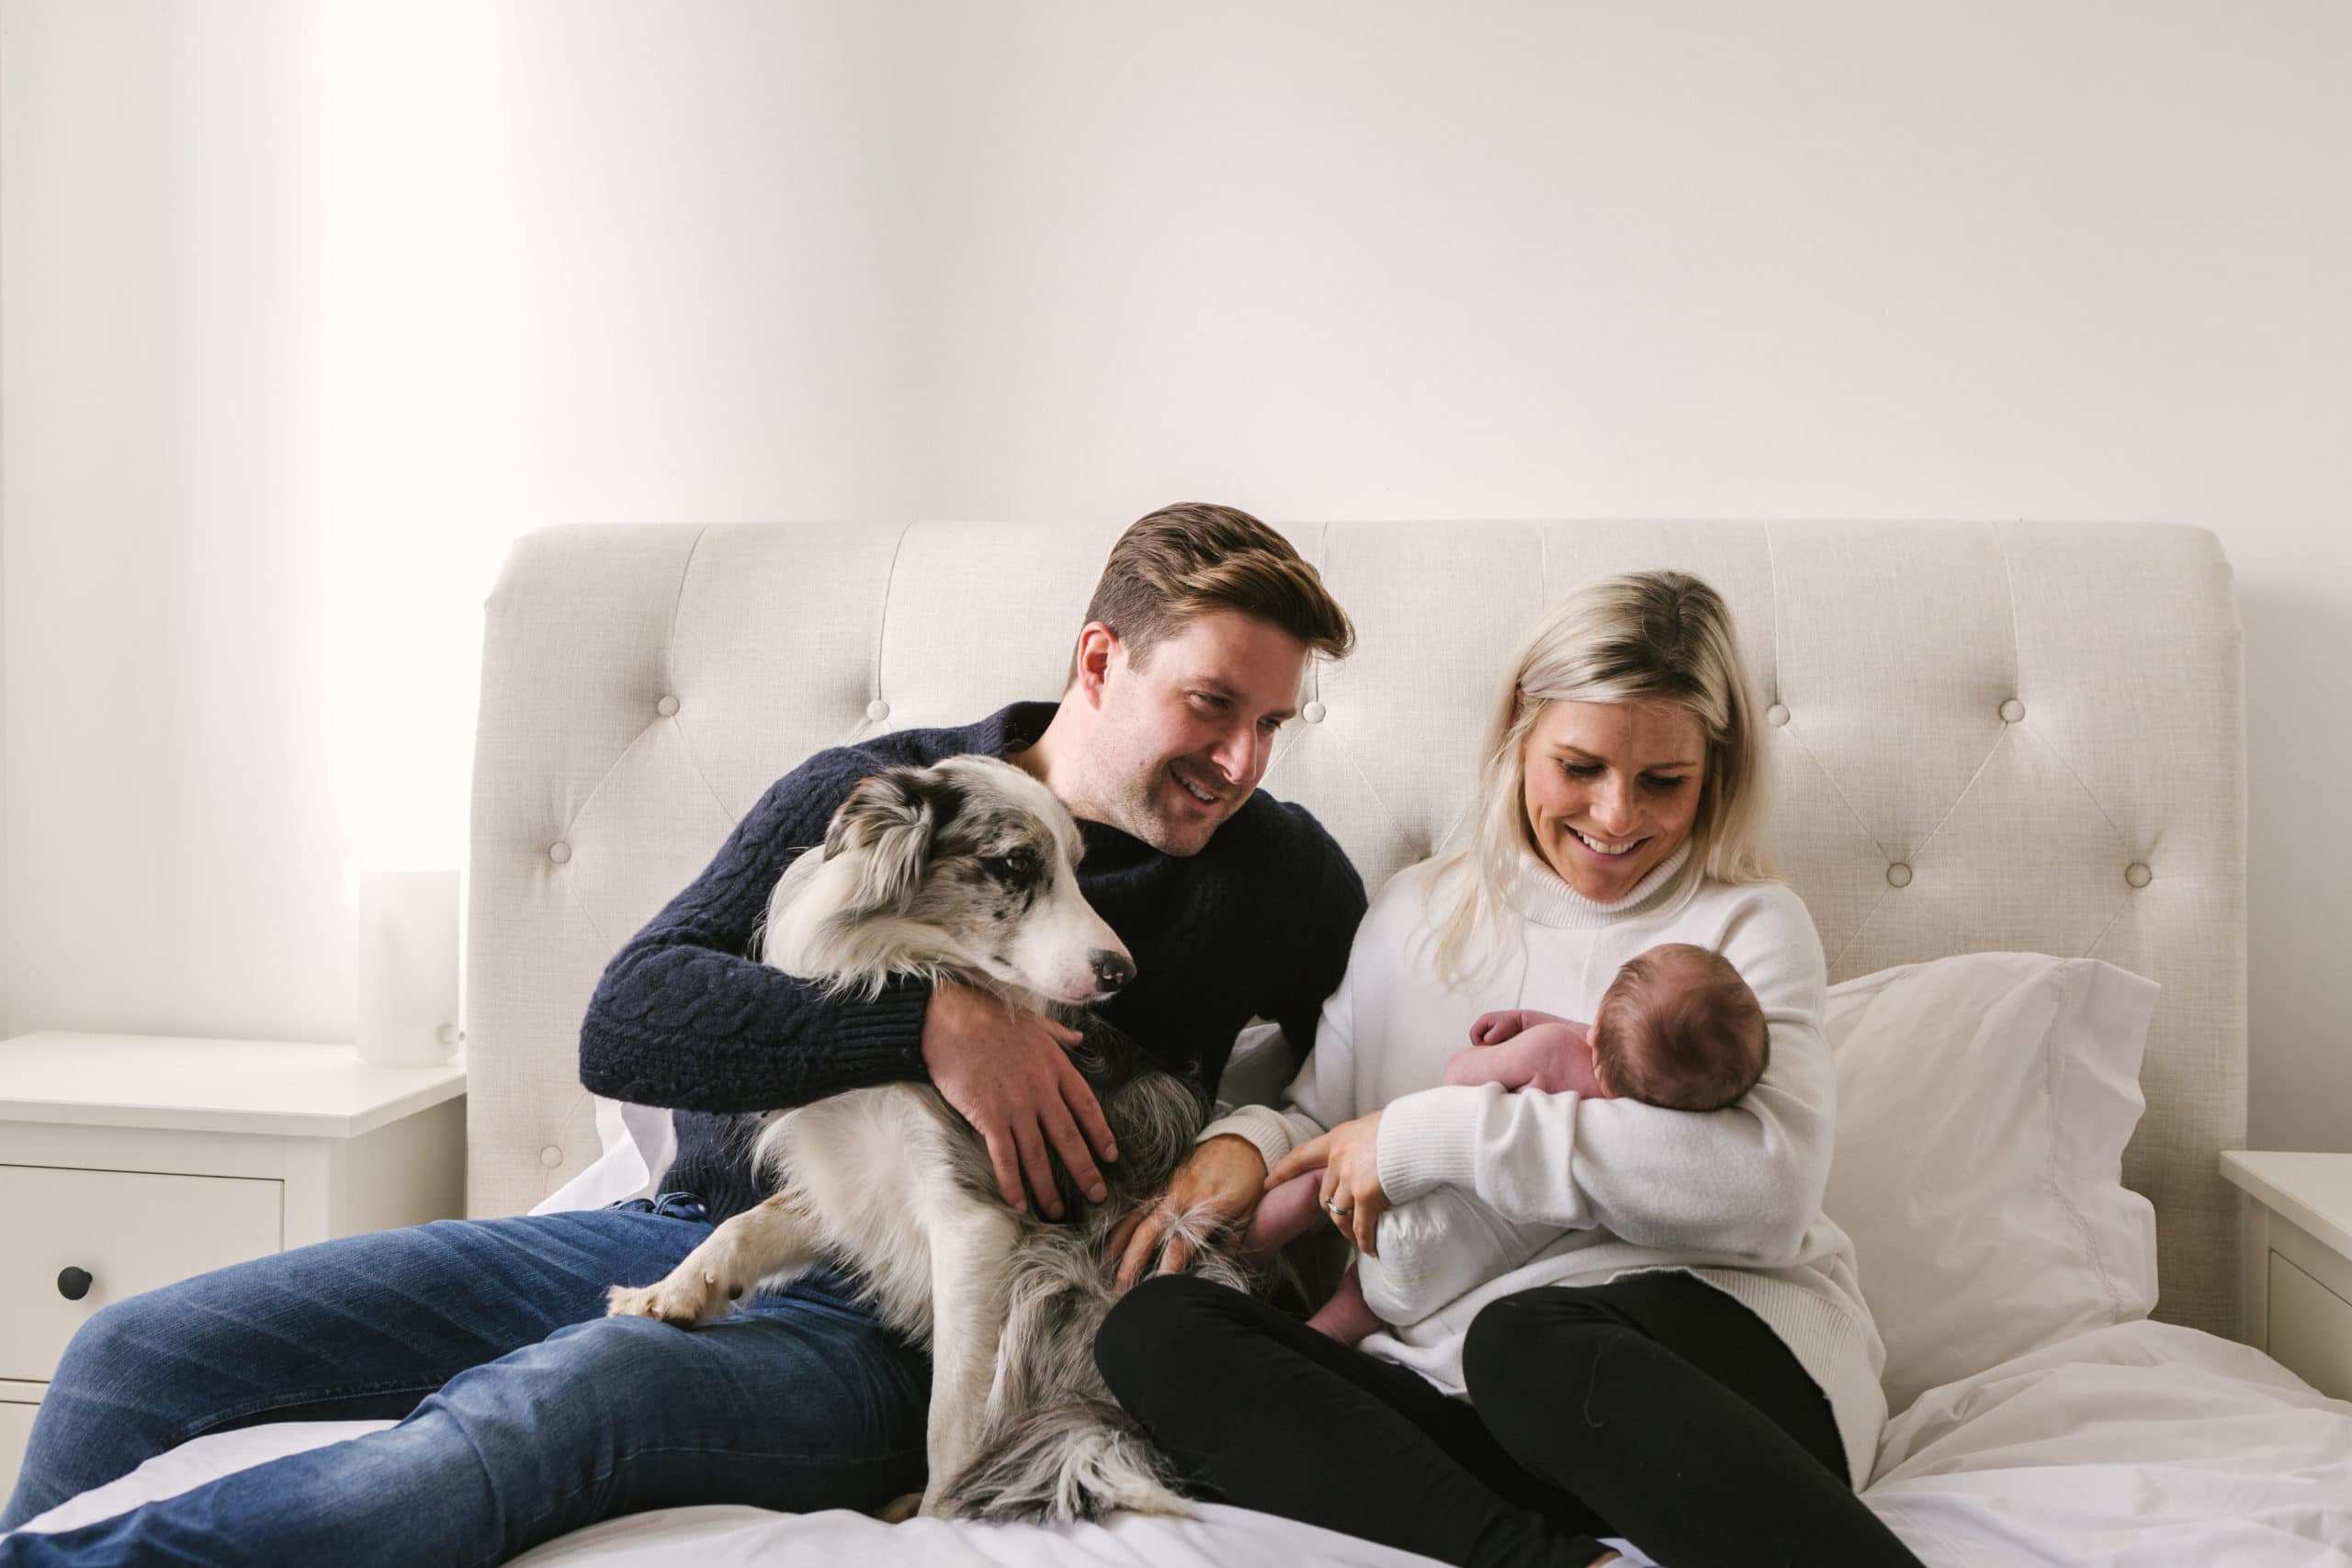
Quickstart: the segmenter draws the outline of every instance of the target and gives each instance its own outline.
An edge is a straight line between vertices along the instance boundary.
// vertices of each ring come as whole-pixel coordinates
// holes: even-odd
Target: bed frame
[[[1663,566],[1700,574],[1731,603],[1765,724],[1772,850],[1819,925],[1833,983],[1896,964],[1975,950],[2098,956],[2162,984],[2142,1079],[2148,1105],[2123,1173],[2157,1211],[2162,1320],[2234,1334],[2239,1212],[2216,1155],[2244,1143],[2245,1091],[2245,768],[2240,637],[2230,568],[2211,534],[2190,526],[1586,522],[1282,525],[1353,616],[1361,644],[1346,663],[1315,668],[1263,786],[1316,812],[1375,889],[1395,871],[1460,838],[1481,722],[1514,641],[1542,608],[1589,575]],[[489,601],[473,800],[468,948],[469,1212],[481,1217],[528,1210],[598,1154],[593,1104],[576,1075],[577,1027],[602,967],[623,942],[697,874],[768,784],[814,750],[896,728],[965,723],[1017,698],[1056,696],[1086,600],[1117,527],[922,524],[902,527],[622,525],[555,527],[520,540]]]

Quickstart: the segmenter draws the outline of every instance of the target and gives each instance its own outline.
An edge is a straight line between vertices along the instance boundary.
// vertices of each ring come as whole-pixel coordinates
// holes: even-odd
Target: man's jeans
[[[852,1302],[843,1280],[822,1273],[748,1300],[725,1322],[691,1331],[643,1318],[603,1316],[607,1286],[659,1280],[711,1232],[694,1199],[672,1195],[597,1211],[433,1224],[329,1242],[235,1266],[104,1307],[74,1337],[38,1413],[18,1483],[0,1523],[8,1529],[195,1436],[267,1421],[401,1418],[399,1426],[259,1465],[123,1515],[67,1531],[0,1538],[0,1564],[197,1563],[478,1565],[500,1562],[561,1533],[614,1515],[690,1503],[738,1503],[790,1511],[870,1507],[922,1487],[930,1361]]]

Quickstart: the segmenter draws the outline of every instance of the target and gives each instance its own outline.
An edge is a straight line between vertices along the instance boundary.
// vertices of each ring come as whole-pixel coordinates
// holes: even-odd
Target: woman
[[[1435,1244],[1416,1198],[1445,1186],[1477,1201],[1448,1207],[1561,1232],[1532,1258],[1351,1349],[1247,1296],[1168,1269],[1125,1294],[1097,1337],[1097,1361],[1113,1392],[1170,1453],[1223,1498],[1460,1563],[1608,1562],[1600,1536],[1626,1537],[1673,1568],[1789,1561],[1917,1564],[1859,1497],[1883,1420],[1883,1348],[1857,1285],[1850,1242],[1820,1211],[1832,1145],[1835,1077],[1820,1029],[1826,968],[1810,916],[1763,861],[1753,716],[1727,607],[1703,581],[1656,571],[1589,583],[1544,618],[1523,646],[1491,725],[1472,846],[1398,874],[1374,902],[1283,1111],[1249,1107],[1212,1125],[1170,1194],[1245,1222],[1264,1187],[1316,1168],[1332,1223],[1369,1256],[1386,1240]],[[1770,1067],[1744,1100],[1714,1113],[1442,1082],[1443,1066],[1481,1012],[1526,1008],[1586,1020],[1623,959],[1664,941],[1721,952],[1753,989],[1770,1024]],[[1130,1280],[1166,1222],[1157,1211],[1136,1228],[1124,1268]]]

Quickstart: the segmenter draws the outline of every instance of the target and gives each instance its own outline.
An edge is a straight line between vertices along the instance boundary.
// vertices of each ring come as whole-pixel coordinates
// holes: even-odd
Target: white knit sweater
[[[1295,1144],[1381,1108],[1378,1174],[1392,1204],[1402,1205],[1443,1184],[1464,1191],[1507,1219],[1559,1225],[1564,1234],[1532,1257],[1415,1322],[1365,1338],[1362,1347],[1461,1395],[1461,1349],[1471,1320],[1491,1300],[1541,1285],[1600,1283],[1624,1273],[1663,1269],[1686,1271],[1743,1302],[1773,1330],[1827,1395],[1856,1488],[1867,1483],[1886,1408],[1879,1380],[1885,1354],[1858,1285],[1852,1244],[1821,1210],[1832,1149],[1836,1080],[1821,1027],[1826,982],[1820,939],[1802,901],[1783,884],[1730,886],[1683,874],[1688,845],[1620,900],[1604,906],[1583,897],[1527,852],[1510,898],[1524,919],[1498,967],[1456,989],[1435,977],[1432,889],[1442,877],[1428,862],[1397,874],[1373,902],[1358,932],[1343,982],[1325,1005],[1314,1048],[1284,1096],[1283,1109],[1240,1107],[1200,1135],[1240,1134],[1273,1163]],[[1631,1101],[1443,1083],[1444,1066],[1484,1010],[1531,1008],[1588,1021],[1621,964],[1647,947],[1672,941],[1721,953],[1756,993],[1770,1031],[1768,1071],[1744,1100],[1718,1112],[1689,1113]],[[1381,1220],[1384,1254],[1393,1226],[1414,1224],[1413,1211],[1393,1209]]]

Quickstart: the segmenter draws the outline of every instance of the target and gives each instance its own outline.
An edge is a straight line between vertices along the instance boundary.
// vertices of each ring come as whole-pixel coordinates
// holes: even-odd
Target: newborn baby
[[[1717,953],[1686,943],[1655,945],[1624,964],[1604,995],[1590,1026],[1528,1010],[1487,1012],[1472,1024],[1470,1046],[1451,1057],[1443,1080],[1450,1085],[1498,1084],[1601,1098],[1626,1098],[1668,1109],[1705,1112],[1729,1105],[1752,1089],[1768,1065],[1768,1031],[1759,1005],[1735,968]],[[1380,1293],[1391,1310],[1408,1302],[1424,1305],[1411,1320],[1525,1261],[1559,1233],[1555,1227],[1504,1221],[1457,1188],[1441,1187],[1394,1213],[1439,1207],[1416,1224],[1392,1227],[1419,1239],[1408,1247],[1384,1237],[1383,1258],[1352,1262],[1330,1301],[1309,1320],[1311,1326],[1351,1345],[1384,1325],[1365,1293],[1361,1270],[1371,1265],[1385,1274]],[[1261,1261],[1323,1216],[1317,1201],[1322,1172],[1310,1170],[1264,1196],[1244,1238],[1244,1254]]]

